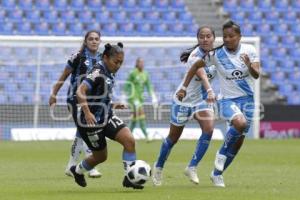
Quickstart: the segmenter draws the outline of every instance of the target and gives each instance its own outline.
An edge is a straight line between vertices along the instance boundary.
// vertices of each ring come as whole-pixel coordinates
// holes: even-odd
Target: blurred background
[[[49,139],[70,139],[60,135],[61,133],[70,131],[72,139],[74,132],[74,126],[66,107],[65,101],[69,80],[65,84],[59,94],[59,104],[53,112],[49,110],[48,101],[52,86],[63,70],[69,56],[79,50],[84,34],[91,29],[99,30],[103,37],[101,49],[106,41],[114,42],[121,41],[125,43],[125,62],[117,77],[118,83],[116,89],[115,100],[119,100],[122,89],[122,83],[133,68],[137,57],[142,57],[145,62],[145,69],[150,74],[150,78],[159,101],[159,112],[153,108],[149,95],[145,92],[146,100],[145,107],[148,126],[152,128],[167,128],[169,124],[169,106],[172,100],[172,96],[186,71],[184,65],[180,63],[179,56],[182,51],[196,44],[196,34],[197,28],[203,25],[209,25],[214,28],[218,37],[222,37],[222,24],[230,18],[241,26],[243,36],[249,38],[245,42],[253,43],[260,54],[262,73],[257,94],[260,100],[260,128],[250,135],[254,138],[283,138],[300,137],[300,0],[0,0],[0,140],[19,140],[22,134],[27,134],[27,139],[43,139],[38,133],[44,132],[53,136],[44,138]],[[127,123],[129,119],[129,109],[119,113]],[[217,126],[220,130],[224,130],[224,122],[218,121]],[[259,44],[251,42],[252,37],[258,39]],[[196,123],[190,123],[189,127],[197,127]],[[217,80],[214,85],[217,91],[218,85]],[[34,132],[32,128],[38,128],[38,132]],[[13,136],[13,131],[17,131],[17,136]]]

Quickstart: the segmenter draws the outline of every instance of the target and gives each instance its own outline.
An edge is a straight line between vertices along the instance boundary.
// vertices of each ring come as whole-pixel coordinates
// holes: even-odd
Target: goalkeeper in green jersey
[[[150,139],[147,133],[146,126],[144,109],[143,108],[144,98],[143,93],[144,95],[144,88],[146,87],[149,94],[152,98],[152,101],[153,105],[157,105],[157,99],[150,81],[148,73],[144,70],[144,62],[142,58],[137,58],[136,63],[135,69],[131,71],[127,79],[127,81],[124,88],[130,108],[132,112],[132,116],[131,121],[129,127],[132,132],[138,122],[145,137],[149,142],[151,140]]]

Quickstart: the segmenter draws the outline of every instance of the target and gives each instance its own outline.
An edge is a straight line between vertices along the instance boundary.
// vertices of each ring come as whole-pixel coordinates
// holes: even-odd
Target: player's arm
[[[63,85],[65,81],[72,72],[72,68],[66,67],[55,84],[54,85],[52,89],[52,92],[49,99],[49,105],[51,106],[55,104],[56,102],[56,96],[60,89]]]
[[[157,98],[154,91],[153,87],[149,78],[149,76],[147,73],[147,78],[145,84],[146,87],[149,95],[151,95],[152,101],[153,104],[157,104]]]
[[[196,74],[202,81],[202,83],[207,93],[207,97],[206,101],[209,103],[214,103],[215,99],[215,95],[213,89],[212,89],[210,84],[206,73],[204,69],[202,68],[201,68],[197,70]]]
[[[96,122],[95,116],[91,113],[89,107],[88,108],[87,97],[87,93],[89,89],[89,87],[87,83],[86,82],[82,82],[79,86],[76,92],[77,99],[79,104],[80,104],[81,108],[84,113],[85,118],[88,126],[94,126]]]
[[[185,77],[184,82],[181,88],[176,94],[177,98],[181,101],[186,95],[186,89],[188,86],[193,77],[196,73],[199,68],[201,68],[205,67],[205,63],[204,60],[200,59],[201,60],[196,61],[192,66],[187,73]]]

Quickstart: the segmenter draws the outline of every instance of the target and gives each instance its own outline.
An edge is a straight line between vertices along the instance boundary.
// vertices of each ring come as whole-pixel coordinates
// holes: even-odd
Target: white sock
[[[86,158],[92,155],[92,152],[86,144],[87,143],[83,142],[83,147],[82,148],[85,154],[85,156]]]
[[[68,166],[71,166],[76,165],[79,159],[81,151],[83,147],[83,142],[82,138],[76,137],[75,138],[72,144],[71,149],[71,154],[69,159]]]

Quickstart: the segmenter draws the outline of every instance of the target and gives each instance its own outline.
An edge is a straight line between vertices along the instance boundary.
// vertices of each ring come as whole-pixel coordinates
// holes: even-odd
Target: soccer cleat
[[[192,182],[195,184],[199,184],[199,179],[197,174],[197,170],[196,167],[186,167],[184,171],[184,173],[190,180]]]
[[[224,170],[224,166],[227,158],[225,155],[219,154],[219,152],[217,152],[214,164],[215,164],[215,168],[220,171],[223,171]]]
[[[88,176],[91,178],[99,178],[103,175],[96,169],[95,168],[91,169],[88,173]]]
[[[85,182],[85,178],[83,174],[78,174],[76,171],[76,166],[72,166],[70,169],[71,173],[72,173],[76,183],[82,187],[86,187],[87,185],[86,180]]]
[[[153,168],[152,172],[153,170],[152,178],[153,184],[156,186],[161,186],[162,184],[162,168],[158,167],[156,167],[156,163],[155,162]]]
[[[130,187],[134,189],[143,189],[144,187],[144,186],[131,183],[128,179],[127,176],[124,176],[123,183],[122,182],[123,187],[125,187],[130,188]]]
[[[210,177],[211,180],[213,184],[217,187],[225,187],[224,179],[222,175],[214,175],[214,173],[212,170]]]

